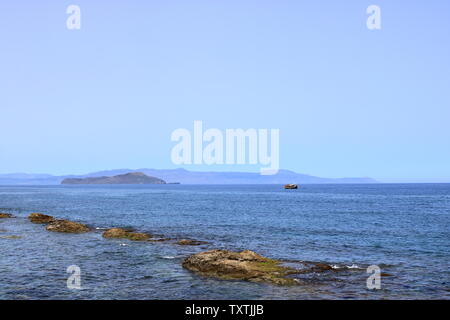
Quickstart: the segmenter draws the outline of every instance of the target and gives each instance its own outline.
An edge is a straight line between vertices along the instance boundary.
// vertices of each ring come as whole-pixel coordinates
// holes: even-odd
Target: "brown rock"
[[[13,217],[12,214],[6,213],[0,213],[0,218],[12,218]]]
[[[164,242],[172,240],[171,238],[152,238],[146,241],[153,242]]]
[[[106,238],[126,238],[127,231],[125,229],[119,228],[112,228],[107,230],[103,233],[103,237]]]
[[[315,263],[313,267],[312,266],[311,271],[317,272],[321,272],[325,271],[334,270],[330,265],[322,263]]]
[[[112,228],[107,230],[103,233],[103,237],[108,238],[113,238],[128,239],[134,241],[145,241],[151,238],[151,235],[144,233],[131,232],[131,231],[121,228]]]
[[[147,234],[143,233],[137,233],[131,232],[127,234],[127,239],[134,241],[145,241],[151,238],[151,236]]]
[[[208,243],[204,241],[200,241],[188,239],[182,239],[175,242],[179,245],[192,245],[194,246],[199,245],[206,244]]]
[[[243,259],[251,261],[263,261],[268,259],[252,251],[248,250],[243,250],[245,251],[240,252],[240,255]]]
[[[379,274],[381,275],[379,276],[386,277],[391,277],[394,275],[387,273],[383,272]]]
[[[212,250],[192,255],[188,257],[183,261],[182,266],[187,269],[202,275],[221,279],[238,280],[243,280],[255,282],[263,282],[281,285],[291,285],[296,283],[294,279],[285,277],[289,274],[297,273],[295,269],[282,266],[280,261],[266,258],[248,250],[240,252],[236,252],[225,250]]]
[[[55,220],[46,227],[46,230],[54,232],[73,233],[84,233],[89,231],[89,229],[86,225],[66,220]]]
[[[52,222],[56,220],[51,216],[39,213],[31,213],[28,218],[32,223],[43,224],[47,224]]]

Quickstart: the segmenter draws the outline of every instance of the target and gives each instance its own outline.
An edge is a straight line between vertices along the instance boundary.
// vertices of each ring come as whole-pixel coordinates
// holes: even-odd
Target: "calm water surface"
[[[152,186],[0,186],[0,211],[13,213],[17,219],[0,219],[0,299],[322,299],[411,299],[422,298],[429,299],[450,299],[450,184],[376,184],[372,185],[306,185],[297,190],[284,190],[276,185],[221,186],[156,185]],[[236,281],[221,281],[198,276],[180,267],[183,258],[193,253],[216,248],[238,250],[249,249],[276,259],[319,261],[342,267],[342,271],[299,276],[302,284],[294,287],[280,287]],[[30,223],[26,218],[30,212],[38,212],[85,223],[95,228],[122,227],[133,227],[141,231],[172,238],[191,238],[211,243],[200,247],[186,247],[168,243],[147,243],[103,239],[100,230],[84,234],[63,234],[47,232],[43,226]],[[367,266],[374,264],[393,276],[382,278],[381,290],[372,291],[366,288]],[[67,275],[66,270],[71,264],[81,267],[82,290],[69,290],[66,285]],[[22,237],[18,239],[8,239],[13,235]]]

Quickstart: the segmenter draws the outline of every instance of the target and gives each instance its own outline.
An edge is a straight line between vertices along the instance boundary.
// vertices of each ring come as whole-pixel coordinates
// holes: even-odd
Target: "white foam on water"
[[[341,267],[337,265],[332,265],[331,267],[334,269],[340,269]]]

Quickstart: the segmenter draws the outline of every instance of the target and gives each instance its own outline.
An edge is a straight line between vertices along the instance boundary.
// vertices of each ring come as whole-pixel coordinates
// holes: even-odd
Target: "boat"
[[[284,184],[284,189],[298,189],[298,185],[296,184],[286,184],[285,186]]]

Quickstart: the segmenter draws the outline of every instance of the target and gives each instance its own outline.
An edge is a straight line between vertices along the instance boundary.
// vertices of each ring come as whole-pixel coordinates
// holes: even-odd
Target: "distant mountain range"
[[[144,168],[135,170],[129,169],[121,169],[95,172],[84,175],[76,175],[56,176],[48,174],[27,174],[23,173],[9,174],[0,174],[0,185],[55,185],[60,184],[65,179],[79,179],[101,177],[108,177],[135,172],[141,172],[149,176],[158,178],[170,183],[193,184],[286,184],[290,183],[303,184],[328,184],[361,183],[377,183],[377,181],[371,178],[323,178],[302,174],[287,170],[281,170],[275,175],[260,175],[259,173],[239,172],[213,172],[191,171],[183,169],[150,169]]]

